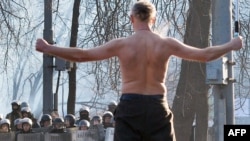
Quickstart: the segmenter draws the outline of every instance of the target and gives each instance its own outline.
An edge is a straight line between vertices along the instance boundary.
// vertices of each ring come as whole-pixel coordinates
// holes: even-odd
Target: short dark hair
[[[132,8],[131,14],[135,16],[137,18],[142,21],[148,21],[152,18],[155,17],[156,13],[156,10],[154,5],[150,2],[146,0],[141,0],[143,1],[137,1]]]

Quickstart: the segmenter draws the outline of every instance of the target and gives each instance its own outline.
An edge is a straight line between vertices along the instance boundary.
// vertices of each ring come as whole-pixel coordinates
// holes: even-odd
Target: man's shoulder
[[[122,37],[113,39],[112,41],[119,42],[123,42],[127,40],[128,40],[128,39],[130,36],[126,37]]]
[[[111,46],[116,48],[119,47],[119,48],[124,46],[125,45],[126,45],[129,40],[127,39],[130,37],[119,37],[121,38],[116,38],[109,41],[107,44],[111,45]]]

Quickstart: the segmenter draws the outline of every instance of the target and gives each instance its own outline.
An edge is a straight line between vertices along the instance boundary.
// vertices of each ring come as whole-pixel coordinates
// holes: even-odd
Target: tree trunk
[[[179,141],[186,141],[192,138],[192,125],[195,120],[195,141],[206,141],[207,137],[208,117],[208,88],[205,82],[206,64],[204,63],[194,62],[182,60],[180,78],[177,86],[176,95],[174,99],[173,104],[172,111],[175,116],[174,123],[176,134],[176,139]],[[201,48],[203,48],[209,45],[210,18],[211,0],[193,0],[189,2],[190,7],[187,20],[185,36],[184,37],[184,43]]]
[[[72,70],[68,72],[69,76],[69,93],[67,105],[67,113],[70,114],[75,114],[75,110],[76,94],[76,63],[73,63],[73,68],[70,69]],[[79,9],[81,1],[82,0],[75,0],[74,3],[73,12],[72,21],[71,32],[70,47],[76,47],[77,43],[77,38],[79,22],[78,23],[79,13]]]

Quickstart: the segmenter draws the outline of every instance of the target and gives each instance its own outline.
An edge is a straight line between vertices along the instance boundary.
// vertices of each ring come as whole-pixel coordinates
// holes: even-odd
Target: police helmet
[[[48,114],[43,114],[45,115],[42,115],[40,122],[40,126],[43,127],[44,127],[44,122],[46,121],[50,121],[51,123],[49,124],[52,124],[52,116]]]
[[[103,115],[103,117],[113,117],[113,113],[109,111],[105,111]]]
[[[20,102],[17,100],[13,100],[15,101],[12,101],[11,105],[15,105],[20,106]]]
[[[26,102],[22,102],[21,104],[21,108],[25,107],[29,107],[29,104]]]
[[[2,126],[4,124],[8,124],[9,128],[10,127],[10,123],[11,124],[9,119],[2,119],[0,122],[0,126]]]
[[[52,119],[51,115],[47,114],[43,114],[45,115],[42,115],[41,120],[41,122],[48,121],[52,121]]]
[[[89,113],[90,109],[88,108],[90,107],[84,106],[81,108],[80,108],[79,112],[81,112],[85,111]]]
[[[84,126],[88,127],[89,129],[90,125],[89,121],[85,120],[81,120],[78,125],[79,127]]]
[[[70,114],[68,114],[64,117],[64,121],[67,121],[65,120],[69,121],[70,125],[70,126],[74,126],[75,124],[76,119],[74,115]]]
[[[20,118],[18,118],[14,120],[14,126],[18,126],[17,125],[22,123],[22,119]]]
[[[112,101],[107,105],[111,106],[112,105],[117,106],[117,102],[116,101]]]
[[[100,122],[101,124],[102,120],[102,117],[98,115],[92,117],[92,121],[96,120]]]
[[[58,117],[54,119],[53,122],[53,128],[61,129],[65,128],[64,121],[64,119],[60,117]]]
[[[54,119],[53,124],[63,124],[64,123],[64,119],[60,117],[58,117]]]
[[[22,125],[25,124],[29,124],[31,127],[33,123],[31,119],[29,118],[23,118],[22,121]]]
[[[23,112],[30,113],[31,111],[30,107],[23,107],[22,109],[21,107],[21,112]]]

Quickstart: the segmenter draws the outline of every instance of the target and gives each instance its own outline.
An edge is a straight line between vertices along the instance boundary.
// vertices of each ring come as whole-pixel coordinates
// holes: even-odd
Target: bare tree
[[[75,112],[76,93],[76,63],[73,63],[73,68],[68,72],[69,74],[69,93],[67,107],[67,113],[70,114],[74,114]],[[78,27],[79,23],[78,21],[79,13],[79,9],[81,1],[80,0],[76,0],[74,1],[73,14],[72,21],[71,32],[70,47],[76,47],[77,45],[77,41]]]
[[[33,55],[31,51],[33,48],[32,44],[35,37],[36,31],[36,25],[34,28],[33,26],[29,11],[27,7],[30,3],[19,0],[15,1],[4,1],[6,0],[0,2],[0,37],[1,43],[0,43],[2,55],[0,61],[2,65],[0,72],[1,75],[6,75],[5,83],[6,87],[5,86],[6,95],[11,100],[29,101],[34,111],[36,110],[37,106],[33,106],[33,102],[36,96],[37,98],[36,92],[40,89],[41,85],[41,79],[42,71],[38,69],[36,72],[32,72],[37,68],[34,64],[36,56],[34,60],[30,59]],[[40,26],[40,23],[36,24]]]
[[[88,29],[84,35],[87,35],[80,40],[80,46],[82,45],[84,49],[87,45],[94,46],[102,44],[114,38],[123,37],[131,33],[132,33],[131,27],[129,25],[129,21],[128,16],[130,1],[124,1],[118,0],[120,1],[98,1],[92,2],[86,1],[86,12],[92,13],[88,16],[93,18],[92,22],[85,28]],[[110,59],[85,65],[91,69],[86,74],[93,76],[95,80],[92,84],[93,88],[92,88],[95,95],[92,100],[92,104],[88,106],[94,107],[98,100],[103,99],[106,94],[113,94],[117,101],[120,94],[120,88],[119,90],[120,83],[120,79],[119,64],[117,58],[110,58]],[[94,12],[87,11],[91,9],[91,10],[95,9]],[[105,103],[102,108],[105,109]]]
[[[208,87],[205,83],[205,70],[206,63],[201,63],[186,61],[183,60],[182,62],[179,82],[177,87],[176,94],[173,105],[172,109],[175,116],[175,122],[176,136],[177,140],[181,141],[185,141],[191,137],[193,123],[196,123],[196,130],[195,138],[200,141],[206,141],[207,137],[208,117]],[[211,17],[210,19],[211,1],[209,0],[202,1],[200,0],[193,0],[188,4],[190,5],[189,12],[186,25],[186,30],[184,38],[184,43],[202,48],[203,48],[209,45],[209,33],[210,25]]]
[[[20,42],[22,34],[21,33],[23,32],[22,29],[27,22],[27,10],[23,5],[25,4],[21,3],[17,3],[16,1],[1,1],[0,6],[0,23],[1,43],[2,47],[3,45],[4,52],[3,63],[6,68],[7,66],[9,61],[7,60],[13,60],[11,59],[12,53],[13,51],[18,54],[21,51],[18,47],[20,46]],[[20,15],[19,10],[22,11],[23,11],[23,15]]]
[[[234,58],[236,63],[235,68],[235,72],[237,72],[237,75],[235,75],[236,79],[235,88],[235,94],[238,99],[240,99],[241,100],[237,103],[235,108],[237,109],[241,109],[242,107],[246,102],[247,98],[249,99],[250,95],[250,89],[249,85],[250,81],[249,77],[250,77],[249,71],[250,67],[249,65],[250,59],[250,55],[249,57],[250,51],[249,49],[250,45],[250,38],[249,34],[250,28],[250,2],[246,0],[242,0],[244,1],[240,1],[239,6],[239,17],[240,29],[239,34],[243,36],[245,41],[244,44],[245,48],[239,51],[238,51],[234,54]]]

